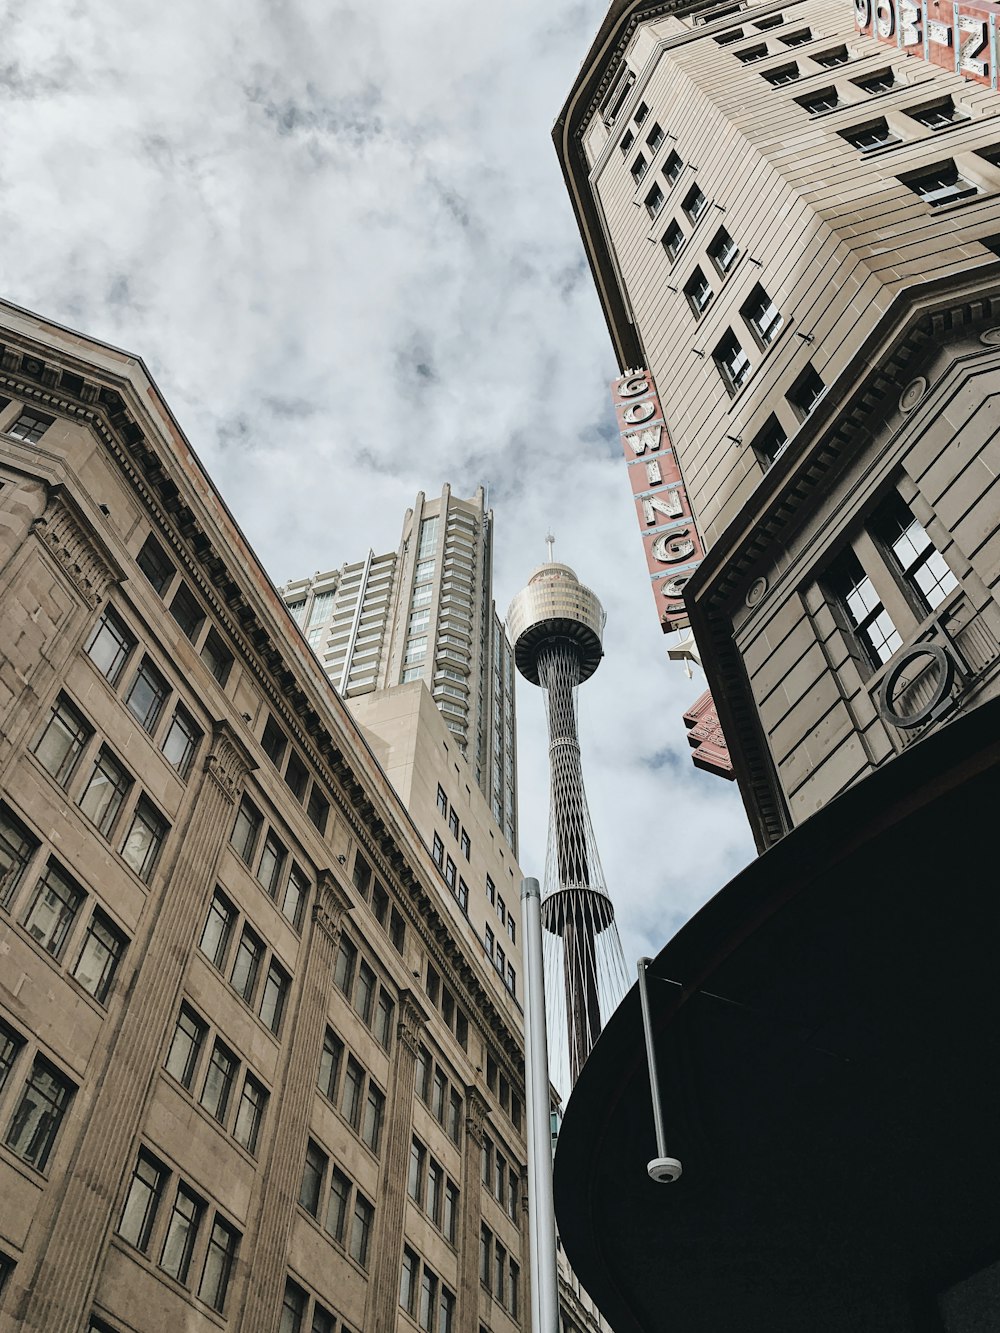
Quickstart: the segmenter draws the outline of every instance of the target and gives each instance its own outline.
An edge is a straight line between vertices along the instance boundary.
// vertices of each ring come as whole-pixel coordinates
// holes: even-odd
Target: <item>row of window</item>
[[[109,606],[98,621],[85,647],[88,656],[112,689],[117,690],[139,642],[115,611]],[[161,720],[166,713],[173,689],[151,659],[144,654],[122,700],[135,720],[155,741]],[[182,778],[189,776],[202,734],[181,704],[177,703],[160,742],[160,750]]]
[[[456,1145],[460,1147],[462,1135],[463,1097],[456,1087],[452,1085],[444,1068],[434,1060],[429,1050],[421,1043],[416,1056],[415,1092]]]
[[[519,1175],[498,1147],[488,1135],[484,1135],[481,1153],[481,1177],[483,1185],[490,1191],[512,1220],[517,1222],[517,1209],[519,1194]]]
[[[268,828],[265,835],[265,819],[249,797],[244,796],[237,811],[230,839],[232,847],[297,931],[301,928],[309,887],[309,881],[299,866],[289,858],[288,851],[272,828]]]
[[[74,924],[81,918],[88,894],[54,857],[49,857],[30,895],[26,897],[18,919],[25,932],[58,963],[69,952],[75,959],[70,973],[78,984],[100,1004],[106,1003],[119,966],[128,944],[128,938],[106,912],[95,905],[81,935],[74,941]],[[0,806],[0,907],[14,912],[17,889],[30,878],[27,871],[42,846],[6,806]],[[79,946],[70,951],[71,941]]]
[[[211,1228],[201,1246],[199,1241],[209,1209],[207,1203],[191,1186],[180,1178],[172,1188],[173,1172],[146,1148],[141,1148],[131,1177],[118,1227],[119,1237],[144,1255],[158,1254],[157,1263],[161,1270],[183,1286],[189,1286],[193,1274],[201,1270],[196,1295],[217,1312],[224,1312],[232,1272],[241,1239],[240,1232],[216,1210]],[[161,1204],[172,1192],[172,1204],[168,1214],[162,1215]]]
[[[54,422],[54,418],[31,407],[23,409],[11,424],[5,428],[5,433],[26,443],[37,443],[46,431]],[[12,400],[5,397],[0,397],[0,411],[6,410]]]
[[[376,1156],[380,1151],[385,1112],[385,1095],[355,1056],[346,1050],[341,1038],[328,1026],[325,1032],[318,1077],[318,1086],[321,1092],[340,1113],[352,1129]]]
[[[226,684],[234,659],[213,627],[206,630],[207,616],[202,606],[154,537],[150,535],[146,540],[137,557],[137,564],[159,596],[165,600],[172,593],[168,606],[169,612],[184,634],[198,651],[211,673],[222,686]]]
[[[432,855],[435,864],[441,871],[446,883],[458,902],[463,912],[468,913],[468,886],[463,877],[458,876],[456,863],[450,855],[445,856],[444,844],[440,835],[435,831],[433,836]]]
[[[272,715],[268,713],[261,739],[262,747],[272,763],[282,776],[285,784],[299,803],[304,803],[308,817],[321,834],[325,834],[330,805],[317,780],[309,784],[309,775],[307,767]]]
[[[321,1222],[332,1239],[346,1250],[350,1257],[363,1268],[367,1268],[374,1217],[374,1206],[339,1167],[331,1164],[330,1157],[315,1141],[309,1138],[299,1198],[300,1205],[314,1218]]]
[[[502,925],[506,927],[507,932],[512,944],[516,944],[516,926],[513,913],[509,911],[503,898],[497,891],[494,883],[489,875],[486,875],[486,890],[487,900],[493,908]]]
[[[511,994],[516,996],[516,972],[511,962],[507,959],[503,947],[496,941],[494,933],[490,926],[486,924],[484,942],[487,955]]]
[[[277,1037],[280,1033],[291,982],[289,974],[273,954],[268,959],[268,951],[262,938],[253,927],[244,921],[229,976],[231,987],[249,1007],[256,1010],[262,1022]],[[213,895],[199,945],[202,952],[219,971],[225,974],[230,941],[235,936],[239,913],[233,904],[218,887]],[[264,981],[257,1003],[258,983],[263,975]]]
[[[486,1225],[482,1223],[480,1242],[480,1281],[497,1301],[506,1309],[515,1321],[519,1319],[520,1299],[520,1267],[514,1259],[510,1257],[506,1248]]]
[[[289,1278],[286,1283],[278,1329],[278,1333],[307,1333],[337,1333],[337,1317],[316,1299],[310,1297],[305,1289]],[[350,1333],[349,1327],[341,1320],[340,1333]]]
[[[750,33],[742,27],[727,31],[716,36],[712,39],[720,46],[726,46],[741,40]],[[761,32],[776,28],[784,22],[784,16],[780,13],[768,15],[755,21],[751,29]]]
[[[334,983],[375,1036],[381,1046],[388,1051],[391,1046],[395,1003],[385,986],[380,984],[373,969],[347,935],[342,933],[334,968]]]
[[[400,1285],[399,1304],[424,1333],[454,1333],[456,1297],[408,1245],[403,1250]]]
[[[403,955],[405,947],[405,924],[402,916],[383,884],[374,878],[371,867],[359,850],[355,856],[352,877],[354,885],[365,902],[369,905],[379,924],[388,935],[391,942],[398,954]]]
[[[460,1193],[457,1185],[446,1173],[443,1167],[429,1155],[427,1148],[415,1136],[411,1142],[407,1183],[407,1195],[424,1212],[449,1243],[455,1245],[457,1238]]]
[[[452,993],[432,964],[428,960],[425,978],[425,991],[431,1004],[440,1011],[447,1027],[452,1031],[463,1050],[468,1051],[468,1017],[457,1003]]]
[[[257,1154],[269,1093],[260,1080],[248,1070],[244,1074],[241,1093],[233,1116],[233,1093],[239,1082],[241,1062],[229,1046],[216,1034],[211,1041],[209,1024],[185,1001],[181,1006],[165,1062],[164,1068],[190,1094],[199,1086],[198,1102],[224,1129],[230,1131],[236,1142],[253,1156]],[[210,1056],[202,1058],[210,1048]]]
[[[839,131],[840,136],[854,147],[864,152],[902,142],[900,135],[892,131],[885,116],[871,121]],[[946,97],[924,107],[910,108],[895,114],[904,116],[932,129],[940,129],[968,118],[957,110],[952,97]]]
[[[35,1053],[21,1093],[13,1109],[3,1141],[6,1147],[25,1163],[40,1172],[45,1171],[59,1129],[77,1086],[41,1054]],[[5,1022],[0,1021],[0,1098],[8,1085],[13,1086],[12,1075],[16,1067],[27,1060],[28,1044],[25,1036]]]
[[[486,1078],[487,1086],[497,1099],[501,1108],[510,1119],[515,1129],[520,1131],[522,1123],[522,1103],[518,1094],[511,1086],[509,1079],[502,1071],[494,1053],[487,1047]]]

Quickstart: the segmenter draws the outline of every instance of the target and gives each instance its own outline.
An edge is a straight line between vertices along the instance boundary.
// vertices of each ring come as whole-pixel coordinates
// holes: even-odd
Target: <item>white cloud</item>
[[[331,4],[320,0],[133,3],[127,24],[107,0],[35,0],[9,5],[0,67],[2,291],[11,300],[141,354],[276,582],[396,544],[401,516],[419,488],[433,495],[447,479],[462,494],[488,481],[497,518],[497,601],[503,611],[554,526],[559,552],[602,597],[609,612],[605,662],[582,696],[584,763],[594,823],[628,954],[657,950],[684,918],[753,854],[736,789],[691,767],[679,714],[701,689],[666,663],[614,431],[607,384],[616,368],[549,138],[550,126],[602,15],[603,0],[472,7],[454,0]],[[522,863],[540,873],[545,847],[547,774],[540,699],[524,686],[521,698]]]

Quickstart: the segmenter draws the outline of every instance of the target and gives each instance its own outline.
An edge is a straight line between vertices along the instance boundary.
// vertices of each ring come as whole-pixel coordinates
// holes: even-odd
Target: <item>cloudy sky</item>
[[[487,7],[450,0],[214,0],[132,0],[126,11],[103,0],[2,0],[4,41],[0,56],[0,270],[5,298],[141,355],[276,583],[396,545],[403,512],[419,489],[435,495],[446,480],[463,495],[486,483],[496,518],[496,593],[501,612],[543,554],[547,528],[557,535],[556,553],[599,593],[608,611],[605,661],[580,700],[585,763],[592,813],[631,971],[636,954],[658,950],[680,923],[754,854],[735,788],[692,768],[680,714],[704,687],[665,658],[613,421],[607,382],[618,373],[549,139],[552,123],[603,13],[603,0],[511,0]],[[541,876],[545,847],[547,777],[541,699],[528,685],[519,691],[522,867]]]

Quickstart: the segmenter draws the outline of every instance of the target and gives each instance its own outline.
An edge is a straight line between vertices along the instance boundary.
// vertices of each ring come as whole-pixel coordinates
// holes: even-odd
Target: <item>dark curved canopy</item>
[[[645,1165],[656,1153],[637,988],[633,988],[605,1028],[568,1101],[555,1160],[556,1217],[569,1260],[617,1333],[833,1333],[1000,1329],[1000,1216],[1000,883],[995,864],[1000,804],[1000,700],[952,723],[840,797],[749,866],[701,910],[666,946],[650,968],[650,994],[670,1155],[681,1158],[685,1174],[675,1185],[651,1183]]]

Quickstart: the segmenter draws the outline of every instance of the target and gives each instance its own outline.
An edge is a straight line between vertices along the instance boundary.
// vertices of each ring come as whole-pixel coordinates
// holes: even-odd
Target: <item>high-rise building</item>
[[[363,699],[367,718],[374,717],[372,696],[401,685],[421,680],[431,693],[509,845],[517,850],[517,805],[513,657],[502,623],[496,613],[492,594],[493,516],[481,487],[470,501],[455,498],[446,484],[439,499],[427,500],[422,492],[405,516],[398,551],[377,556],[370,551],[365,559],[286,584],[281,592],[333,683],[352,708]]]
[[[996,906],[981,851],[998,785],[1000,522],[1000,147],[996,5],[977,3],[661,3],[615,0],[582,63],[553,135],[619,363],[613,390],[636,514],[658,617],[669,633],[691,623],[761,857],[698,913],[650,966],[650,1049],[656,1051],[669,1150],[685,1163],[677,1184],[654,1187],[645,1175],[654,1145],[642,1020],[634,992],[611,1021],[570,1098],[556,1159],[557,1214],[570,1258],[618,1329],[861,1330],[976,1329],[996,1319],[991,1118],[997,1083],[982,1055],[983,1018],[998,1006],[995,972],[982,953]],[[928,1143],[961,1143],[961,1153],[928,1162]]]
[[[362,731],[305,643],[139,359],[4,304],[0,321],[0,1330],[58,1333],[239,1329],[241,1333],[381,1333],[398,1329],[515,1333],[525,1325],[527,1254],[524,1176],[522,1016],[508,964],[520,948],[518,870],[508,846],[492,889],[493,957],[456,895],[463,881],[487,904],[484,800],[422,684],[397,687],[426,701],[434,718],[422,741],[451,775],[433,792],[441,855],[411,818]]]

